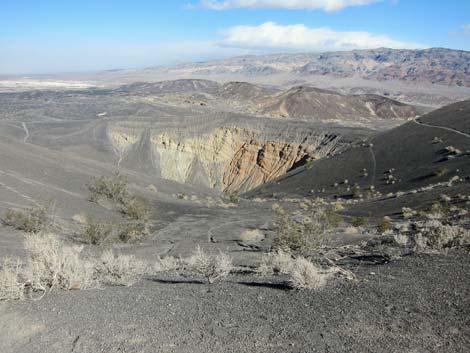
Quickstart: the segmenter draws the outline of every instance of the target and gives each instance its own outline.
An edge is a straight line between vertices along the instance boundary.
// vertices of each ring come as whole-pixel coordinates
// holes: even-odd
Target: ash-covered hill
[[[215,96],[223,98],[228,99],[257,101],[258,100],[267,98],[280,91],[273,88],[269,88],[264,86],[252,84],[247,82],[229,82],[219,87],[215,92]]]
[[[395,211],[399,211],[403,205],[421,206],[444,194],[455,194],[462,193],[466,195],[470,194],[470,101],[465,101],[445,107],[391,130],[381,133],[370,139],[354,145],[345,152],[297,169],[274,181],[252,191],[249,195],[264,196],[278,196],[285,195],[335,197],[347,199],[364,198],[374,198],[381,201],[394,200],[403,193],[410,193],[410,198],[402,202],[395,202]],[[386,213],[387,209],[384,205],[370,210],[373,214],[379,208]]]
[[[311,87],[298,86],[276,95],[275,95],[265,102],[262,111],[264,114],[273,116],[310,119],[319,120],[329,120],[333,119],[344,120],[375,119],[379,118],[386,119],[415,117],[420,115],[420,110],[415,107],[377,95],[356,95],[348,96],[329,91]]]
[[[213,81],[194,79],[185,79],[152,83],[138,83],[122,86],[111,91],[111,95],[124,96],[148,97],[150,102],[156,99],[176,106],[187,105],[207,106],[215,110],[254,114],[261,116],[317,121],[335,120],[340,121],[373,121],[383,119],[404,119],[413,118],[422,114],[425,111],[421,108],[399,102],[383,96],[371,94],[364,94],[346,95],[310,86],[298,86],[285,90],[278,89],[271,86],[235,81],[222,84]]]

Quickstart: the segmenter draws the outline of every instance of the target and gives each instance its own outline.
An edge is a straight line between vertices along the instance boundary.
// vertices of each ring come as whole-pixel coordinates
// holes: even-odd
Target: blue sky
[[[401,48],[446,47],[455,49],[470,50],[470,0],[232,0],[177,0],[169,1],[147,0],[0,0],[0,74],[68,72],[130,67],[144,67],[249,54],[342,50],[383,46]]]

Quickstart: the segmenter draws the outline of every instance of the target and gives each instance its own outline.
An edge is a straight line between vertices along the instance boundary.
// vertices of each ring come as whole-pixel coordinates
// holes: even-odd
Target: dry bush
[[[147,266],[144,262],[137,260],[132,256],[122,255],[115,256],[112,251],[105,251],[99,259],[94,261],[81,257],[83,247],[73,246],[68,246],[59,241],[55,235],[48,233],[44,234],[32,234],[26,238],[24,244],[29,256],[24,268],[19,261],[4,260],[0,268],[0,300],[6,300],[23,299],[26,287],[34,293],[40,293],[44,295],[52,289],[79,290],[97,287],[100,282],[130,286],[139,280],[146,272]]]
[[[111,250],[108,250],[103,253],[96,266],[97,276],[106,283],[116,285],[131,286],[140,280],[145,274],[147,270],[147,266],[143,261],[137,260],[133,255],[120,255],[116,256]]]
[[[97,202],[102,198],[104,198],[118,202],[122,202],[127,199],[128,195],[128,181],[127,177],[123,175],[118,172],[116,172],[112,178],[102,176],[98,178],[93,178],[88,186],[89,194],[89,200],[93,202]]]
[[[157,193],[158,191],[157,187],[155,185],[151,184],[146,188],[152,192]]]
[[[351,220],[351,224],[355,227],[361,227],[367,225],[369,221],[368,217],[360,216],[356,216],[358,217],[353,217]]]
[[[87,223],[88,222],[88,218],[82,213],[78,214],[75,214],[72,218],[73,221],[78,224],[82,224],[82,225]]]
[[[213,283],[217,280],[228,276],[233,267],[231,258],[227,255],[221,252],[216,255],[211,255],[206,253],[198,246],[190,257],[185,260],[185,271],[195,275],[201,275],[207,279],[209,283]]]
[[[353,226],[349,226],[343,229],[344,234],[351,235],[356,234],[360,233],[359,232],[358,228],[357,228]]]
[[[2,261],[0,269],[0,301],[5,300],[18,300],[24,297],[25,282],[23,277],[22,279],[22,265],[18,258],[15,260],[7,258]]]
[[[120,224],[118,228],[118,237],[120,241],[127,243],[132,243],[141,240],[148,232],[146,223],[142,222],[132,222],[128,223]]]
[[[316,266],[308,260],[300,256],[294,258],[290,252],[278,251],[274,253],[270,253],[263,257],[261,262],[256,271],[261,276],[266,276],[275,274],[282,275],[287,275],[293,288],[298,289],[304,289],[317,290],[322,288],[333,275],[334,273],[341,272],[339,268],[335,267],[331,267],[327,269],[322,269]],[[354,277],[354,275],[343,269],[345,277]]]
[[[388,217],[384,217],[378,222],[377,227],[377,231],[381,234],[383,234],[390,230],[392,227],[392,223],[390,218]]]
[[[35,207],[32,207],[25,210],[18,210],[8,209],[5,214],[4,218],[2,219],[3,225],[10,226],[18,230],[21,230],[30,233],[36,233],[42,231],[45,227],[51,223],[52,218],[52,214],[55,203],[49,202],[47,204]]]
[[[74,289],[86,289],[95,286],[93,263],[81,257],[82,247],[74,246],[68,246],[61,243],[56,236],[50,233],[36,234],[28,236],[25,240],[24,245],[30,256],[27,263],[25,275],[34,291],[46,292],[51,289],[58,288],[67,290]]]
[[[288,274],[292,271],[293,259],[291,253],[282,250],[278,250],[275,252],[269,253],[264,256],[263,257],[259,266],[257,269],[257,273],[261,276],[265,276],[275,274]]]
[[[247,243],[258,242],[264,239],[265,237],[264,233],[261,230],[257,229],[246,229],[240,236],[240,240]]]
[[[98,220],[88,220],[82,233],[82,237],[86,243],[94,245],[98,245],[102,244],[106,241],[111,239],[115,227],[112,223],[108,221]]]
[[[327,232],[329,225],[325,215],[324,209],[320,207],[313,208],[309,215],[295,215],[279,206],[273,208],[277,215],[276,226],[276,236],[273,243],[274,248],[278,249],[287,250],[317,249],[327,245],[329,241],[329,237]]]
[[[166,256],[168,257],[162,257],[164,258],[159,257],[154,265],[153,269],[155,273],[161,272],[165,272],[180,271],[185,268],[184,260],[181,258],[177,258],[170,256]]]
[[[440,167],[434,171],[433,174],[433,175],[437,177],[441,177],[445,175],[449,172],[448,168],[444,167]]]
[[[129,218],[133,220],[144,221],[148,221],[150,214],[150,208],[147,202],[143,199],[134,197],[130,199],[124,199],[120,202],[122,203],[120,211]]]
[[[312,263],[303,257],[299,257],[294,260],[290,274],[290,281],[293,288],[298,289],[318,290],[323,288],[326,284],[329,279],[333,276],[334,272],[332,269],[324,270],[317,267]]]
[[[408,219],[413,217],[417,215],[417,212],[414,210],[408,207],[403,207],[402,210],[402,214],[405,219]]]
[[[230,203],[232,203],[236,204],[240,202],[240,198],[237,192],[231,192],[229,195],[229,199]]]
[[[451,248],[470,245],[470,230],[462,228],[463,227],[452,225],[443,225],[439,220],[432,220],[428,221],[415,223],[416,231],[412,236],[416,247],[419,250],[433,249],[438,250],[447,248]]]

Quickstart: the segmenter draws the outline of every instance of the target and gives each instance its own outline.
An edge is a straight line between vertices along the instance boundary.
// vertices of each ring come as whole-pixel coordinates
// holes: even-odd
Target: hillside
[[[320,120],[325,119],[349,120],[372,119],[379,119],[410,118],[420,115],[420,110],[412,106],[408,105],[377,95],[356,95],[348,96],[325,90],[319,89],[312,87],[298,86],[273,96],[268,100],[264,102],[262,113],[268,115],[282,117],[316,119]]]
[[[435,188],[434,198],[438,198],[442,194],[468,193],[470,189],[470,131],[468,122],[470,118],[470,101],[465,101],[442,108],[394,129],[381,133],[370,139],[354,145],[345,152],[298,169],[266,185],[251,191],[248,195],[257,196],[288,195],[354,198],[356,194],[380,193],[379,199],[385,200],[389,194],[411,193],[411,203],[416,206],[424,206],[424,195]],[[399,211],[401,207],[398,202],[394,211]],[[426,203],[431,201],[432,197],[426,199]],[[419,194],[414,190],[423,190]]]

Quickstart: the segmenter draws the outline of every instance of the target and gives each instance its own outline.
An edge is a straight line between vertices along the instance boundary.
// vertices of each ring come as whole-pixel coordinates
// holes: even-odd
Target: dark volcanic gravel
[[[99,290],[52,293],[39,301],[28,300],[16,303],[4,303],[0,305],[0,349],[1,353],[18,352],[61,352],[300,352],[468,352],[470,348],[470,257],[465,254],[412,256],[383,266],[359,266],[354,269],[360,280],[357,285],[339,281],[320,292],[294,291],[247,276],[234,277],[218,285],[158,280],[146,280],[131,288],[109,287]]]

